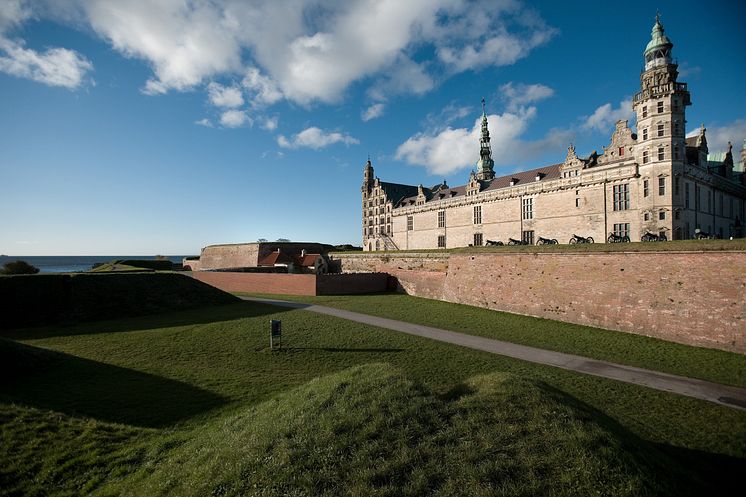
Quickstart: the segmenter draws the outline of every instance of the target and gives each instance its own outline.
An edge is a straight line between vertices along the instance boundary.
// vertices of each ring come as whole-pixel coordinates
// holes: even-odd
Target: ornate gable
[[[598,164],[601,165],[613,162],[628,160],[633,158],[633,147],[636,142],[636,136],[628,126],[628,120],[620,120],[616,122],[616,127],[611,137],[611,142],[609,146],[604,148],[604,153],[598,159]]]

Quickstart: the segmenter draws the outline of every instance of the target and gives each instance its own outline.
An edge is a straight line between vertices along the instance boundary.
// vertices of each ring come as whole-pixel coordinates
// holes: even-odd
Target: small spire
[[[659,24],[660,24],[660,11],[658,10],[656,10],[656,23]]]
[[[481,100],[481,102],[483,110],[483,115],[486,115],[486,102],[484,96]]]

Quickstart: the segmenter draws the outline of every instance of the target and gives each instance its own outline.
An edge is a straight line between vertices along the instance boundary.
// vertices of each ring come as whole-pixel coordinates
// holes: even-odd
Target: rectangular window
[[[643,135],[643,140],[647,140],[648,138],[648,132],[647,128],[644,128],[643,130],[642,137]]]
[[[580,200],[577,196],[575,199],[575,207],[578,208],[580,207]]]
[[[649,155],[647,150],[646,150],[644,151],[643,152],[643,164],[645,164],[649,162]]]
[[[407,231],[412,231],[413,229],[413,216],[407,216]]]
[[[687,182],[685,182],[685,206],[688,210],[690,206],[690,184]]]
[[[678,121],[674,123],[674,135],[678,136],[680,133],[680,124]]]
[[[623,237],[628,237],[630,229],[630,223],[615,223],[613,226],[613,233],[618,236]]]
[[[664,103],[663,101],[659,101],[658,103],[657,101],[657,111],[659,114],[664,112]]]
[[[439,235],[437,240],[438,248],[445,248],[446,246],[446,239],[445,235]]]
[[[522,198],[522,219],[526,220],[533,219],[533,198]]]
[[[674,195],[679,196],[680,194],[680,178],[678,177],[675,178],[674,187]]]
[[[674,148],[674,154],[673,159],[675,160],[679,160],[680,158],[679,149],[678,145],[675,145]]]
[[[659,220],[665,220],[666,218],[666,212],[664,211],[660,211],[659,214]]]
[[[707,193],[707,213],[712,213],[712,192],[708,190]],[[710,232],[709,228],[708,231],[709,232]]]
[[[664,135],[664,124],[658,124],[657,129],[657,136],[659,137],[663,137]]]
[[[533,229],[528,231],[523,231],[522,234],[522,241],[530,245],[534,245],[534,233]]]
[[[644,221],[649,221],[650,219],[650,214],[649,212],[645,212],[644,215]]]
[[[473,245],[476,246],[482,246],[483,244],[483,234],[481,233],[475,233],[473,237]]]
[[[629,187],[627,183],[619,185],[613,185],[613,211],[629,210]]]
[[[674,213],[674,217],[676,220],[680,220],[680,210],[676,210]]]
[[[643,195],[644,197],[648,197],[649,195],[649,182],[647,179],[643,181]]]
[[[482,222],[482,211],[481,206],[474,206],[473,213],[473,224],[481,224]]]
[[[665,195],[666,191],[665,180],[666,179],[662,177],[658,179],[659,183],[658,187],[659,189],[659,196],[661,196]]]
[[[661,161],[665,159],[665,152],[663,147],[659,147],[658,150],[658,160]]]
[[[719,193],[719,215],[722,216],[723,216],[724,212],[724,201],[723,194],[721,193]]]
[[[624,156],[624,147],[619,147],[618,152],[620,157],[623,156]]]
[[[438,227],[443,229],[446,225],[445,216],[445,210],[439,210],[437,216],[438,214]]]
[[[648,116],[648,110],[647,106],[643,106],[642,111],[642,116],[643,118],[647,118]]]

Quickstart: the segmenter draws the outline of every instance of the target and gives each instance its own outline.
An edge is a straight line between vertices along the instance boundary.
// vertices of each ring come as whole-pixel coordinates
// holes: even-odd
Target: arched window
[[[379,240],[376,240],[375,245],[375,249],[377,252],[380,248],[380,245]]]

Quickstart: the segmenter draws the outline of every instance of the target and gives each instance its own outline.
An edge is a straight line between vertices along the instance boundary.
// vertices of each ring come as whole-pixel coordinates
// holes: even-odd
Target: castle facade
[[[369,159],[365,166],[362,190],[362,243],[364,250],[394,250],[444,248],[485,245],[488,240],[506,242],[510,237],[534,244],[540,236],[566,243],[576,234],[603,242],[611,234],[639,241],[644,233],[663,235],[669,240],[688,239],[702,233],[724,238],[744,236],[743,222],[746,212],[746,190],[743,173],[734,170],[731,145],[726,153],[709,156],[704,126],[692,137],[686,138],[685,110],[691,103],[687,84],[678,81],[678,67],[670,54],[673,46],[657,18],[644,53],[644,69],[640,77],[641,89],[633,97],[632,107],[636,115],[636,133],[626,121],[619,121],[603,153],[579,158],[571,145],[563,162],[501,177],[495,177],[486,112],[483,108],[478,160],[465,185],[450,188],[446,183],[430,187],[406,185],[379,181]]]

